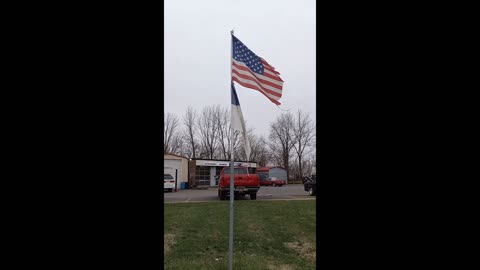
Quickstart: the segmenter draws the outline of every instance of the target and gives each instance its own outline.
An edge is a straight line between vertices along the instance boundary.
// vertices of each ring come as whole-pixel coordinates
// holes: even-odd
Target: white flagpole
[[[234,142],[233,144],[234,136],[234,130],[232,124],[233,114],[233,110],[231,105],[231,140],[230,144],[231,156],[231,161],[230,184],[230,204],[229,227],[229,256],[228,260],[229,260],[228,270],[233,270],[233,225],[234,203],[234,148],[233,150]],[[231,94],[232,96],[232,91],[231,87],[232,81],[232,69],[233,47],[233,35],[235,31],[231,30],[231,56],[230,60],[231,64],[231,84],[229,85]]]

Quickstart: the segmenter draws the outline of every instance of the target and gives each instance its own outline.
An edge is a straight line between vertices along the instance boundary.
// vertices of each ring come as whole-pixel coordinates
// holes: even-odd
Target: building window
[[[195,171],[195,180],[199,186],[210,185],[210,167],[206,166],[196,166]]]

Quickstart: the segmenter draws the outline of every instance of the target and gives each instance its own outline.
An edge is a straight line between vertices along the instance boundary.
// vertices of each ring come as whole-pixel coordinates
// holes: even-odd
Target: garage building
[[[164,174],[171,174],[176,180],[176,190],[184,188],[186,183],[188,183],[188,164],[189,158],[178,155],[172,154],[164,154]]]
[[[199,159],[193,159],[189,161],[189,186],[194,187],[207,187],[218,186],[218,181],[215,176],[220,175],[221,170],[225,167],[230,167],[230,160],[221,160]],[[249,167],[249,173],[256,173],[257,162],[235,161],[234,164],[235,167]]]

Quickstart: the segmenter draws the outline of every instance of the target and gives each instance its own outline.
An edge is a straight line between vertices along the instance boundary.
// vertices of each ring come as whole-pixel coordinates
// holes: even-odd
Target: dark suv
[[[310,175],[312,176],[307,176],[303,178],[304,188],[305,191],[308,191],[311,196],[316,196],[316,175]]]

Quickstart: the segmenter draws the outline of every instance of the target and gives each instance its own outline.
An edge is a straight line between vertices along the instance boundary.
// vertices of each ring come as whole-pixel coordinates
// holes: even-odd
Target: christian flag
[[[243,116],[238,98],[234,85],[233,80],[231,83],[231,105],[232,103],[231,112],[231,124],[233,129],[242,133],[243,142],[244,144],[247,161],[249,161],[250,154],[251,150],[249,142],[247,138],[247,136],[245,124]]]

